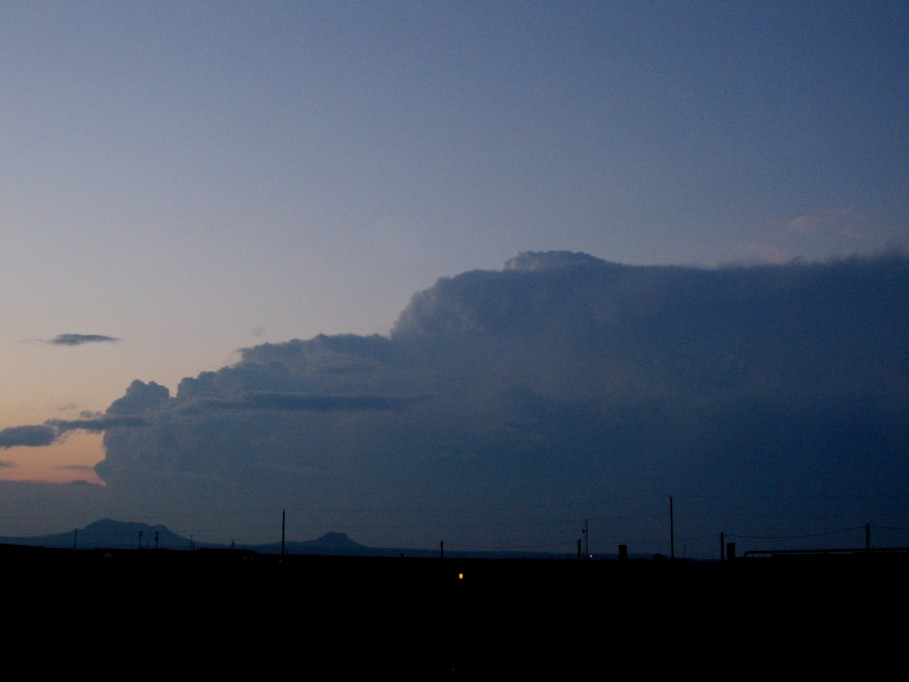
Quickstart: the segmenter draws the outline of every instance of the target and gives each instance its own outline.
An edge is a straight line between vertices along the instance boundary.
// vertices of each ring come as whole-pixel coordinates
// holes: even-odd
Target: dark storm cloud
[[[103,416],[95,418],[72,420],[64,420],[56,419],[47,421],[41,425],[29,425],[12,427],[0,430],[0,448],[6,449],[19,446],[28,447],[43,447],[51,445],[63,438],[67,432],[78,430],[100,433],[115,428],[132,428],[148,425],[144,418],[136,416]]]
[[[164,404],[169,398],[169,390],[153,381],[146,383],[135,379],[128,388],[125,395],[112,403],[106,413],[115,415],[127,415],[154,409]]]
[[[6,449],[17,446],[34,447],[46,446],[51,444],[57,439],[57,432],[54,428],[44,425],[25,425],[6,428],[0,431],[0,447]]]
[[[81,345],[89,343],[112,343],[117,342],[121,339],[109,336],[94,334],[83,334],[66,333],[58,335],[47,342],[56,345],[61,345],[72,346]]]
[[[258,391],[244,393],[236,399],[203,399],[187,408],[192,409],[206,408],[217,409],[265,410],[325,412],[348,411],[352,412],[369,411],[382,411],[400,409],[411,403],[425,398],[411,398],[370,395],[317,395]]]
[[[58,435],[68,431],[81,430],[98,433],[115,428],[125,428],[146,426],[148,422],[143,417],[132,415],[124,416],[105,416],[87,419],[65,420],[56,419],[45,422],[46,425],[56,430]]]
[[[634,551],[666,550],[665,500],[674,495],[678,527],[688,529],[690,550],[713,554],[720,531],[786,536],[909,519],[909,315],[909,258],[897,255],[775,266],[707,268],[621,266],[578,253],[522,253],[498,271],[468,271],[415,294],[387,337],[344,335],[263,344],[242,350],[239,363],[182,380],[174,397],[161,385],[136,381],[100,418],[55,422],[29,434],[39,442],[72,428],[104,431],[105,459],[95,467],[109,494],[121,495],[126,510],[139,499],[185,514],[297,505],[313,533],[346,530],[367,544],[433,546],[441,537],[452,543],[518,544],[563,543],[569,553],[583,518],[596,522],[605,552],[624,542]]]

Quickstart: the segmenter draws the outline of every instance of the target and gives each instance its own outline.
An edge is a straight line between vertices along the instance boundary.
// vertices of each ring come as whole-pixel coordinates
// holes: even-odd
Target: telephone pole
[[[585,519],[584,529],[582,531],[584,538],[584,549],[585,559],[590,559],[589,544],[589,520]]]
[[[670,558],[673,559],[675,558],[674,540],[674,528],[673,507],[673,503],[672,496],[669,496],[670,527],[671,545],[671,551]]]

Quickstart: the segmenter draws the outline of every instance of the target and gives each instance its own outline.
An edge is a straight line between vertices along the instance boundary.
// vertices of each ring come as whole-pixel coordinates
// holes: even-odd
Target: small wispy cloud
[[[142,417],[131,415],[112,415],[97,418],[70,420],[49,420],[40,425],[27,425],[10,427],[0,430],[0,448],[7,449],[14,447],[44,447],[52,445],[61,440],[71,431],[81,430],[93,433],[100,433],[113,428],[127,428],[147,426],[147,421]]]
[[[730,264],[749,265],[783,264],[857,255],[881,254],[893,249],[890,244],[900,244],[883,225],[877,223],[868,215],[848,206],[842,206],[799,214],[781,222],[773,222],[755,229],[758,240],[740,246],[741,256]]]
[[[128,415],[124,416],[108,416],[99,418],[72,420],[48,420],[45,425],[57,430],[59,434],[69,431],[80,430],[97,433],[113,428],[136,427],[147,426],[147,421],[139,416]]]
[[[55,428],[45,425],[25,425],[11,427],[0,430],[0,448],[6,449],[19,446],[36,447],[51,445],[58,438],[58,432]]]
[[[842,207],[801,215],[789,221],[785,228],[797,234],[813,236],[830,236],[859,241],[870,240],[870,221],[867,216],[849,207]]]
[[[120,340],[119,338],[104,335],[94,334],[86,334],[64,333],[56,336],[46,342],[55,345],[75,346],[90,343],[114,343]]]

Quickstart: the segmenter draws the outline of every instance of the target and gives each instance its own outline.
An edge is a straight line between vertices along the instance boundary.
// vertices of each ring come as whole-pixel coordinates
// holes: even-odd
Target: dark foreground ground
[[[909,561],[902,557],[778,558],[707,562],[641,560],[609,561],[304,557],[197,551],[9,551],[0,552],[0,575],[5,593],[2,612],[8,663],[19,657],[46,673],[137,674],[280,677],[335,679],[464,677],[474,679],[622,677],[695,674],[702,677],[876,674],[904,665]]]

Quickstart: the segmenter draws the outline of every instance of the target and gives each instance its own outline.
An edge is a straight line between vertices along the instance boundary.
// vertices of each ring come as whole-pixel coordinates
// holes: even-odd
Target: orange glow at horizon
[[[75,431],[67,434],[62,441],[46,447],[31,447],[17,446],[0,451],[0,461],[10,464],[0,468],[0,480],[13,481],[30,481],[62,484],[81,481],[103,485],[92,467],[104,458],[103,441],[103,434]]]

